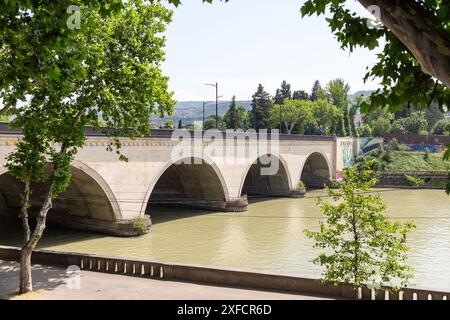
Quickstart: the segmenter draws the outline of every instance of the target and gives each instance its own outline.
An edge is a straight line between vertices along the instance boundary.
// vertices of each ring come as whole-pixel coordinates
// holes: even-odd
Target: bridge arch
[[[149,211],[150,204],[166,203],[174,205],[217,210],[225,210],[229,199],[228,189],[222,173],[214,161],[205,155],[195,154],[190,157],[180,157],[172,159],[165,164],[159,171],[159,173],[151,182],[144,200],[141,210],[142,215]]]
[[[49,220],[67,221],[69,225],[71,217],[75,220],[83,221],[83,219],[90,219],[113,222],[122,220],[121,211],[115,196],[106,181],[93,169],[81,161],[75,160],[71,163],[71,181],[66,191],[53,200],[53,206],[49,215]],[[0,169],[0,210],[2,214],[12,215],[16,215],[20,209],[20,195],[23,191],[22,183],[9,174],[3,165]],[[32,184],[33,193],[30,198],[31,207],[30,212],[31,215],[39,209],[42,202],[42,198],[45,193],[46,183]]]
[[[267,154],[259,156],[252,164],[250,164],[244,172],[244,175],[241,182],[239,195],[256,195],[279,196],[287,196],[292,188],[292,182],[290,177],[289,168],[284,158],[280,155],[273,155]],[[261,164],[260,160],[264,156],[270,156],[271,159],[276,159],[278,162],[278,169],[276,173],[272,175],[261,175],[261,168],[270,166],[270,164],[267,165]]]
[[[301,169],[300,174],[300,178],[304,183],[306,187],[313,188],[322,188],[324,184],[328,184],[332,176],[331,171],[331,165],[327,156],[325,153],[319,150],[316,150],[309,153],[306,157]]]

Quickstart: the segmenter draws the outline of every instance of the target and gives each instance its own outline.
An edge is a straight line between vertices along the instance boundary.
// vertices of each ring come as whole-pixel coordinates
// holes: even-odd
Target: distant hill
[[[202,106],[203,102],[201,101],[180,101],[176,103],[174,112],[173,116],[169,117],[168,116],[163,119],[157,116],[152,116],[152,121],[158,126],[162,125],[165,122],[171,118],[174,122],[176,126],[181,118],[183,125],[192,123],[195,121],[202,121],[202,116],[203,110]],[[231,101],[219,101],[218,106],[218,112],[219,116],[223,116],[228,109],[230,105]],[[374,90],[361,90],[349,95],[350,102],[355,102],[357,96],[362,96],[360,95],[369,96]],[[205,109],[205,119],[212,115],[215,115],[215,102],[207,102]],[[242,105],[246,110],[252,110],[251,101],[236,101],[238,105]]]
[[[174,113],[171,117],[168,116],[163,119],[157,116],[153,116],[152,121],[159,125],[163,124],[166,120],[172,119],[176,125],[181,118],[183,125],[189,124],[195,121],[202,121],[203,115],[203,101],[181,101],[176,103]],[[218,112],[219,116],[223,116],[228,109],[230,105],[231,101],[219,101],[218,106]],[[215,102],[207,102],[205,106],[205,119],[212,115],[215,115]],[[251,110],[251,101],[236,101],[237,105],[241,105],[247,110]]]

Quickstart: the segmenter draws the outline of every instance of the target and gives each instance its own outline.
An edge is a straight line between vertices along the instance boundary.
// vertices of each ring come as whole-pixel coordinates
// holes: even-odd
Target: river
[[[316,206],[316,196],[325,196],[324,190],[310,191],[304,199],[264,198],[251,200],[247,213],[225,213],[173,208],[152,207],[152,233],[140,237],[122,238],[60,228],[48,227],[39,245],[40,248],[123,257],[152,259],[161,261],[233,268],[310,277],[319,277],[321,269],[310,262],[320,251],[312,247],[313,242],[304,235],[304,228],[317,229],[318,221],[324,217]],[[418,226],[408,237],[408,242],[411,248],[408,263],[415,268],[414,286],[421,288],[450,291],[450,197],[440,190],[378,189],[387,204],[389,214],[392,218],[404,221],[411,220]],[[20,223],[1,219],[0,224],[0,245],[18,245],[22,237]]]

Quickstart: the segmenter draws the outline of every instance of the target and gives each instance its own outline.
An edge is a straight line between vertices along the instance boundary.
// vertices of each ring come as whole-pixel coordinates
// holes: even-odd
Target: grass
[[[390,151],[388,157],[380,157],[379,160],[383,165],[383,171],[445,171],[450,170],[450,161],[443,161],[443,153],[431,153],[402,151]]]

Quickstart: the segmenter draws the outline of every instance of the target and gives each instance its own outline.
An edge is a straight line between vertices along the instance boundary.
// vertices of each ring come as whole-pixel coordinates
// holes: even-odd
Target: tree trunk
[[[36,246],[41,238],[46,226],[46,217],[48,212],[52,207],[52,201],[54,185],[54,179],[52,178],[48,188],[48,192],[43,205],[36,219],[36,225],[33,232],[30,236],[29,239],[22,248],[21,254],[20,265],[20,294],[23,294],[32,291],[31,261],[31,255],[33,250]]]
[[[423,8],[412,0],[357,0],[366,8],[370,6],[375,5],[380,8],[381,22],[407,47],[420,63],[422,71],[427,74],[436,78],[450,88],[450,39],[439,28],[438,24],[433,16],[423,10]]]
[[[20,262],[20,294],[23,294],[32,291],[32,287],[31,264],[31,259],[32,249],[28,247],[24,246],[21,251]]]
[[[28,178],[25,182],[24,190],[23,199],[21,207],[20,215],[24,232],[24,245],[29,241],[31,234],[28,218],[29,199],[30,193],[30,181]]]

